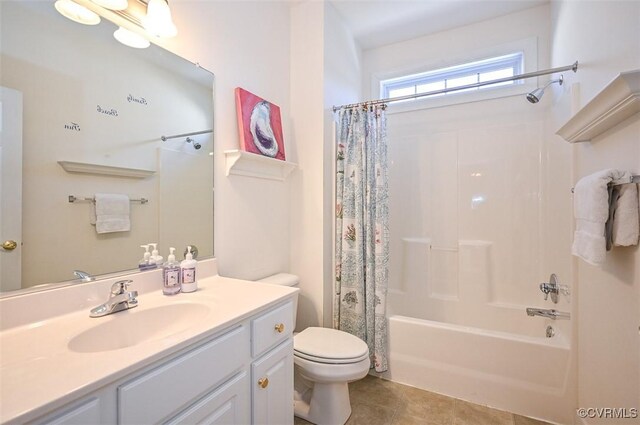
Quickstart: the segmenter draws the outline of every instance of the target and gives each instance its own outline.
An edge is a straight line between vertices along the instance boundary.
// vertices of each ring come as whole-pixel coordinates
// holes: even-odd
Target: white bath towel
[[[574,214],[576,221],[576,226],[572,248],[572,254],[581,258],[592,265],[601,265],[604,261],[606,252],[605,225],[609,215],[609,204],[608,183],[628,183],[632,180],[629,172],[611,169],[607,169],[582,178],[576,183],[574,194]]]
[[[130,231],[130,200],[128,196],[120,194],[115,194],[95,193],[96,230],[98,234],[117,232],[123,232]]]
[[[630,246],[638,244],[640,235],[640,208],[638,196],[638,184],[626,184],[619,187],[619,191],[620,195],[617,201],[617,206],[614,214],[613,227],[613,233],[612,238],[614,246]]]

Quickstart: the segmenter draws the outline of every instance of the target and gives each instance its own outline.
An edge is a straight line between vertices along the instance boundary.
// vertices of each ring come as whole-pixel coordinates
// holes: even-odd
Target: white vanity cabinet
[[[293,424],[293,303],[290,300],[258,313],[169,357],[140,369],[119,380],[37,419],[32,424],[168,424],[269,424],[280,425]]]

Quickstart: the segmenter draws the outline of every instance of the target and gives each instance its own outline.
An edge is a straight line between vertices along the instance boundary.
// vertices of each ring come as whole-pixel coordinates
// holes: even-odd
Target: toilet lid
[[[366,343],[357,337],[348,333],[330,328],[311,327],[294,336],[294,351],[299,355],[310,360],[323,359],[341,363],[340,360],[353,361],[360,360],[368,356],[368,347]]]

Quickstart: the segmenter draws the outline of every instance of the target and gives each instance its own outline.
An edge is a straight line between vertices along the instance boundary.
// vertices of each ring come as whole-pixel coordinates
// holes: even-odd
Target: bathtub
[[[522,335],[395,315],[389,316],[389,369],[382,377],[401,383],[476,403],[523,415],[563,424],[572,423],[573,411],[567,406],[573,406],[570,388],[571,353],[568,339],[562,334],[546,339],[543,326],[540,336]]]

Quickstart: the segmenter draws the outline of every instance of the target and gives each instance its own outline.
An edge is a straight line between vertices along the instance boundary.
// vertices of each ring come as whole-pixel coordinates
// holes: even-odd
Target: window
[[[381,98],[392,98],[447,89],[514,76],[520,74],[523,67],[523,52],[511,54],[436,70],[384,80],[380,82]],[[460,90],[452,93],[475,91],[489,87],[504,86],[510,86],[521,83],[521,80],[491,84],[479,87]],[[443,96],[450,93],[443,93],[432,96]]]

